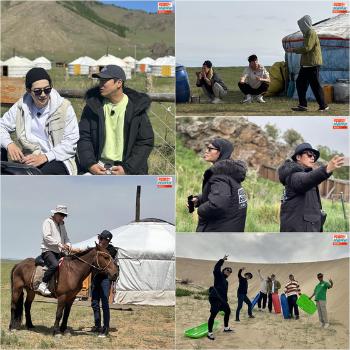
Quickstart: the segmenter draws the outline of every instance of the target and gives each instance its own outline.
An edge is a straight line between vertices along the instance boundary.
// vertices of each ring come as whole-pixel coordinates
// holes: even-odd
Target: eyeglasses
[[[52,88],[51,87],[47,87],[45,88],[37,88],[32,90],[32,92],[36,95],[34,96],[38,96],[42,95],[43,91],[45,94],[45,95],[49,95],[51,92]]]
[[[209,152],[211,152],[213,150],[219,151],[217,150],[219,149],[212,147],[209,146],[205,149]]]
[[[304,152],[303,154],[307,155],[309,158],[314,158],[315,160],[316,156],[313,152]]]

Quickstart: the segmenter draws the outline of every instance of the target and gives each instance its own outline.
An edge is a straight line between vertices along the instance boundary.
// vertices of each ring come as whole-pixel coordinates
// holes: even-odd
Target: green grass
[[[279,219],[280,201],[283,190],[283,186],[278,182],[271,181],[260,177],[255,170],[249,169],[246,179],[242,184],[248,197],[248,207],[245,230],[247,232],[279,232]],[[180,138],[178,138],[176,148],[176,165],[177,185],[176,208],[176,228],[177,232],[195,232],[198,219],[196,212],[189,214],[186,206],[187,198],[190,194],[196,194],[201,193],[202,177],[203,173],[210,165],[205,162],[193,151],[185,147]],[[341,203],[338,201],[333,202],[330,200],[322,199],[323,208],[327,213],[327,219],[325,224],[324,231],[329,232],[347,232],[346,223],[344,219]],[[347,217],[349,217],[349,204],[346,202],[346,207]]]
[[[176,297],[190,296],[195,293],[194,292],[187,289],[180,288],[176,288]]]
[[[149,158],[149,174],[174,174],[175,160],[175,117],[175,103],[153,102],[148,113],[151,122],[155,133],[155,146]],[[83,76],[78,76],[66,77],[64,69],[55,67],[49,72],[53,82],[55,89],[81,89],[86,90],[94,86],[92,80]],[[170,93],[174,92],[174,78],[153,77],[153,92],[166,92]],[[126,86],[142,92],[146,92],[145,78],[145,74],[136,74],[133,79],[126,81]],[[79,122],[85,104],[83,99],[69,98],[72,104]],[[1,116],[10,108],[1,106]]]
[[[214,69],[221,77],[227,86],[229,91],[222,104],[209,104],[205,103],[195,104],[188,103],[184,104],[177,104],[177,115],[184,115],[188,114],[197,115],[241,115],[274,115],[272,116],[286,115],[291,116],[320,115],[317,111],[319,105],[315,102],[309,102],[308,106],[310,111],[302,114],[292,111],[291,108],[297,105],[297,101],[286,97],[265,97],[266,103],[264,104],[255,103],[249,104],[241,104],[243,96],[238,87],[238,82],[243,71],[244,67],[219,67]],[[206,100],[201,88],[196,87],[196,77],[195,72],[200,70],[200,68],[186,68],[189,78],[191,95],[201,96],[201,100]],[[334,116],[349,116],[349,108],[347,104],[331,103],[330,110],[321,115]]]

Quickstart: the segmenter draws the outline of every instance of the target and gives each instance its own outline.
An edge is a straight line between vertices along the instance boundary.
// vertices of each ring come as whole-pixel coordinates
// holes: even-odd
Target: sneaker
[[[211,340],[215,340],[215,338],[213,334],[214,333],[209,333],[208,331],[207,338]]]
[[[103,327],[98,336],[99,338],[103,338],[107,337],[109,333],[109,329],[105,327]]]
[[[43,295],[46,296],[51,295],[51,293],[49,289],[48,288],[47,283],[43,282],[41,282],[37,290],[39,292]]]
[[[266,103],[266,101],[264,100],[262,95],[258,95],[256,98],[256,101],[259,103]]]
[[[320,328],[323,328],[324,327],[324,323],[320,322],[319,324]]]
[[[299,316],[297,316],[296,315],[295,320],[298,320],[299,318]]]
[[[223,103],[223,101],[219,98],[214,98],[211,103],[214,104]]]
[[[328,111],[330,109],[329,106],[324,106],[326,107],[320,108],[317,110],[320,112]]]
[[[93,326],[91,329],[91,332],[96,333],[100,333],[101,331],[101,326],[95,326],[97,325]]]
[[[249,93],[247,96],[246,94],[244,101],[243,99],[242,103],[252,103],[252,97]]]
[[[255,318],[255,316],[251,315],[249,315],[249,318]]]
[[[304,112],[307,111],[307,107],[302,106],[298,105],[297,107],[292,107],[291,109],[294,111],[300,112]]]
[[[240,320],[238,319],[234,320],[237,322],[240,322]]]
[[[325,323],[324,326],[324,328],[327,328],[331,325],[329,323]]]
[[[228,328],[224,328],[223,332],[234,332],[234,330],[229,327]]]

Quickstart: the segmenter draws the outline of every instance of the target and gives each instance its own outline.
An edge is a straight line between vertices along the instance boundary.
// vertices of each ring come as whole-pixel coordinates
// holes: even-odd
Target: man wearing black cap
[[[100,337],[106,337],[109,332],[110,315],[109,304],[109,296],[110,288],[111,284],[107,274],[102,272],[93,274],[92,280],[91,295],[91,306],[93,310],[94,314],[94,321],[95,325],[91,328],[93,332],[98,332]],[[104,248],[108,250],[113,259],[115,259],[117,252],[116,248],[110,243],[113,237],[111,232],[105,230],[100,234],[98,236],[99,242],[97,243]],[[102,302],[103,318],[103,327],[101,327],[101,320],[100,301]]]
[[[344,163],[344,157],[336,155],[325,165],[315,168],[315,163],[320,155],[319,151],[315,149],[308,143],[303,143],[297,146],[292,156],[292,160],[286,160],[284,164],[278,169],[279,178],[284,187],[284,193],[281,201],[280,222],[280,232],[322,232],[324,223],[326,219],[326,215],[322,210],[321,201],[317,185],[329,178],[334,170],[341,167]]]
[[[207,60],[203,63],[201,72],[196,72],[197,79],[196,84],[197,87],[202,87],[203,91],[208,98],[210,103],[221,103],[223,98],[227,95],[228,90],[226,86],[222,80],[217,73],[213,71],[212,65],[212,61]]]
[[[97,175],[111,174],[116,175],[122,175],[126,174],[135,175],[148,174],[147,160],[152,150],[154,142],[153,130],[146,111],[150,106],[151,100],[146,94],[124,87],[126,77],[122,68],[115,65],[107,65],[97,74],[92,76],[99,79],[99,86],[88,90],[86,97],[86,104],[79,124],[80,136],[77,152],[81,171]]]
[[[52,86],[51,78],[45,70],[37,67],[29,70],[25,77],[26,94],[8,110],[0,120],[1,144],[2,161],[8,157],[15,162],[39,168],[43,175],[53,175],[78,174],[75,162],[76,145],[79,138],[79,133],[76,115],[69,101],[61,97]],[[9,135],[15,131],[17,141],[15,144]]]

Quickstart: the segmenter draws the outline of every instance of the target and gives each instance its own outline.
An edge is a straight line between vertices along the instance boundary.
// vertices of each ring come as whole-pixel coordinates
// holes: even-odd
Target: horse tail
[[[14,302],[14,280],[13,282],[14,276],[14,271],[16,268],[18,264],[17,264],[12,268],[11,273],[11,309],[13,309],[14,313],[14,320],[20,325],[22,321],[23,314],[24,294],[23,288],[22,290],[17,300],[17,301]]]

